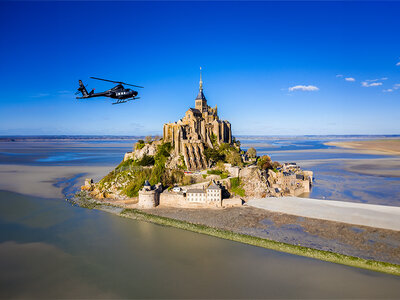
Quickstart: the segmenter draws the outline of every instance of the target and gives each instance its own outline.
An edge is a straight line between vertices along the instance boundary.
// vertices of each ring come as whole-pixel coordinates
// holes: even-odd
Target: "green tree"
[[[261,170],[273,169],[271,158],[267,155],[264,155],[258,160],[257,165]]]
[[[257,152],[255,148],[252,147],[248,149],[246,153],[249,158],[255,158],[257,156]]]
[[[233,166],[237,166],[242,167],[243,165],[242,159],[240,153],[236,151],[230,151],[227,155],[225,160]]]

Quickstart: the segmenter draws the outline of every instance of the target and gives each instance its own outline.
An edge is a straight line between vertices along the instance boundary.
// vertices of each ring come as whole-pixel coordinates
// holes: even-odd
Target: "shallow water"
[[[102,298],[142,298],[146,297],[167,298],[367,298],[400,298],[400,278],[393,276],[324,262],[246,245],[185,231],[122,218],[104,212],[71,206],[66,202],[56,199],[34,198],[0,190],[0,298],[24,297]]]
[[[7,191],[0,191],[0,298],[142,298],[146,297],[161,298],[378,298],[400,298],[400,278],[396,277],[277,252],[180,230],[122,218],[108,213],[75,207],[58,198],[50,199],[22,195]],[[0,143],[0,169],[2,164],[53,166],[74,165],[115,165],[120,162],[125,152],[131,150],[132,142],[119,143],[102,141],[98,143],[15,143]],[[329,163],[312,165],[317,181],[312,193],[318,197],[330,196],[345,197],[351,202],[357,197],[351,187],[352,182],[362,185],[367,178],[361,174],[357,177],[344,173],[340,163],[333,161]],[[73,187],[82,174],[69,178],[59,178],[55,185],[66,194],[73,192]],[[365,191],[373,201],[387,195],[373,195],[375,188],[366,187]],[[16,176],[12,171],[0,176]],[[309,150],[315,150],[313,144],[308,143]],[[394,184],[389,177],[386,184]],[[335,187],[329,184],[337,180]],[[298,148],[305,149],[302,143]]]
[[[380,136],[376,137],[354,136],[297,136],[293,137],[240,137],[242,149],[246,150],[250,147],[255,147],[259,155],[269,154],[273,160],[284,162],[299,162],[299,166],[306,165],[302,168],[314,171],[315,182],[310,194],[302,195],[306,197],[388,205],[400,206],[400,178],[365,175],[349,172],[345,167],[345,160],[366,160],[380,158],[390,158],[390,156],[379,155],[361,154],[323,144],[330,141],[340,141],[359,140],[371,138],[383,138]],[[124,153],[131,150],[135,139],[122,139],[118,140],[100,139],[96,140],[89,139],[85,140],[46,141],[26,142],[21,141],[13,142],[0,141],[0,164],[9,164],[43,166],[116,166],[123,158]]]

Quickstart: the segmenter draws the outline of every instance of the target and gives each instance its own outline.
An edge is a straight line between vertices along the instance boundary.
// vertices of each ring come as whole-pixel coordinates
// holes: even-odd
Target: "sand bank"
[[[328,200],[320,200],[307,198],[291,197],[281,197],[279,198],[271,197],[260,199],[254,199],[247,202],[247,205],[258,208],[265,209],[271,211],[289,214],[304,217],[320,219],[357,225],[367,226],[392,230],[400,231],[400,207],[347,202]]]
[[[400,139],[390,139],[386,140],[371,140],[367,141],[337,142],[328,142],[324,145],[334,146],[338,147],[343,148],[353,149],[366,151],[371,154],[399,155],[400,155]]]
[[[14,165],[0,165],[0,189],[16,192],[18,193],[50,198],[59,197],[63,197],[61,189],[53,185],[62,178],[71,178],[81,173],[81,177],[77,185],[83,185],[85,177],[93,178],[97,181],[114,168],[113,167],[95,166],[36,166]]]

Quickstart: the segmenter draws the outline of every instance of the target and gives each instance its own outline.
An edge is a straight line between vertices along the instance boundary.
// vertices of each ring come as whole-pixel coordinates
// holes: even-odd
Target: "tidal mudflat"
[[[25,154],[28,162],[13,163],[19,166],[14,172],[3,158],[0,164],[0,180],[3,184],[0,194],[0,296],[4,298],[30,297],[43,298],[142,298],[146,297],[163,298],[304,298],[322,298],[328,295],[332,298],[400,298],[399,277],[334,264],[237,243],[199,234],[118,217],[108,213],[71,206],[59,193],[70,191],[71,186],[78,186],[82,183],[73,179],[85,168],[84,159],[76,170],[64,168],[70,166],[69,161],[39,162]],[[15,185],[6,183],[15,181],[23,185],[27,179],[16,175],[23,173],[26,165],[26,176],[30,178],[30,185],[19,193],[14,192]],[[92,169],[93,175],[101,177],[103,170],[100,156],[88,164],[100,169]],[[36,157],[34,149],[25,146],[25,153],[31,152]],[[29,186],[34,187],[36,197],[29,194]],[[102,153],[101,148],[92,152]],[[43,166],[56,168],[51,171]],[[127,147],[116,161],[120,160]]]

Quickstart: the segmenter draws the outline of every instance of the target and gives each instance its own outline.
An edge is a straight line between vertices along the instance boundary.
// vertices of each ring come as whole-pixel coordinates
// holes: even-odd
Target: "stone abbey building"
[[[205,147],[213,148],[213,142],[218,144],[225,143],[232,144],[231,124],[227,121],[220,120],[217,111],[217,106],[211,108],[208,104],[203,92],[203,84],[200,72],[199,92],[195,100],[195,108],[189,108],[183,118],[176,122],[164,124],[163,131],[163,138],[164,142],[170,142],[174,149],[175,155],[183,155],[186,166],[190,170],[199,170],[207,167],[207,162],[204,153]]]

